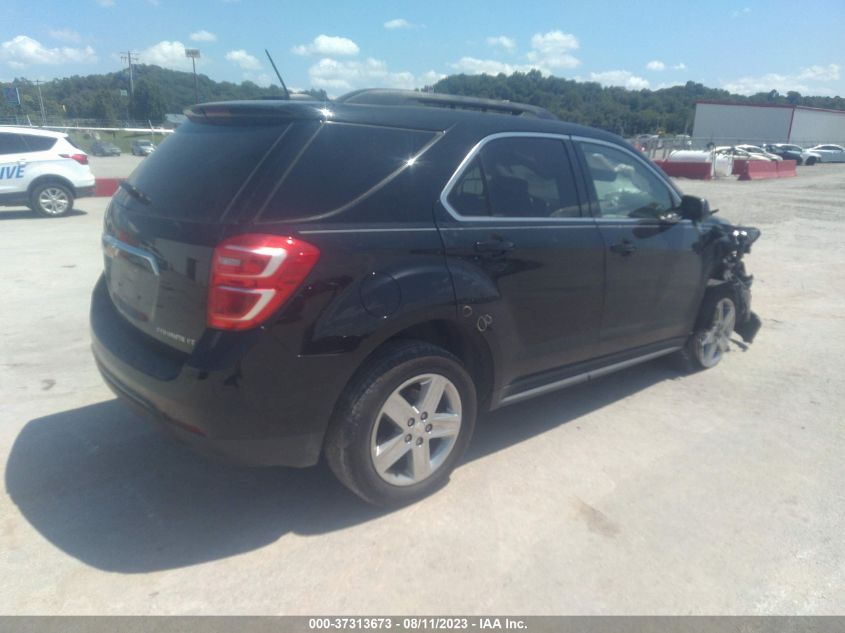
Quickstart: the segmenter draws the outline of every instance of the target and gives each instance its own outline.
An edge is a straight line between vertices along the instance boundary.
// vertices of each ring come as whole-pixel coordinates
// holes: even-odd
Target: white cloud
[[[665,70],[666,66],[664,62],[658,60],[654,60],[646,63],[646,69],[653,71],[661,71]]]
[[[486,38],[486,43],[490,46],[495,48],[499,47],[509,52],[513,52],[517,46],[515,40],[507,36],[502,35],[498,36],[491,36]]]
[[[675,70],[682,71],[687,69],[687,66],[682,62],[679,63],[672,66],[672,70]]]
[[[217,35],[213,33],[206,30],[200,30],[190,34],[189,38],[193,41],[202,42],[215,42],[217,39]]]
[[[0,44],[0,61],[4,62],[14,68],[22,68],[26,66],[35,64],[56,65],[71,63],[85,63],[96,62],[97,58],[94,49],[89,46],[82,48],[63,47],[47,48],[36,40],[24,35],[19,35]]]
[[[456,62],[451,64],[450,67],[463,73],[472,74],[482,74],[495,75],[502,73],[509,75],[515,72],[527,72],[536,67],[530,64],[523,65],[506,63],[496,60],[486,59],[482,59],[466,56]]]
[[[775,90],[781,93],[795,91],[805,94],[829,94],[830,88],[813,84],[816,82],[835,81],[840,79],[840,67],[836,63],[827,65],[815,65],[801,69],[798,73],[792,74],[768,73],[761,76],[747,76],[722,84],[724,89],[734,93],[746,95]]]
[[[419,78],[421,81],[418,87],[423,87],[432,85],[436,83],[440,80],[446,77],[447,75],[437,72],[433,70],[429,70],[422,74]]]
[[[407,29],[412,28],[415,26],[407,20],[402,18],[396,18],[385,22],[383,25],[385,29],[391,30],[400,29]]]
[[[256,70],[261,68],[261,63],[256,57],[248,53],[242,49],[230,51],[224,56],[227,60],[236,64],[245,70]]]
[[[735,18],[750,14],[751,12],[751,8],[747,7],[746,7],[739,10],[733,10],[731,13],[731,17]]]
[[[320,34],[309,45],[300,45],[293,47],[292,52],[298,55],[348,56],[353,56],[358,54],[360,50],[357,44],[350,39],[344,37],[332,36]]]
[[[52,29],[48,32],[51,38],[60,41],[72,43],[77,43],[81,42],[81,35],[77,32],[71,29],[64,28],[62,29]]]
[[[840,67],[836,64],[828,64],[827,66],[815,65],[803,69],[798,73],[798,78],[803,80],[822,81],[834,81],[840,79]]]
[[[581,62],[569,53],[579,48],[579,42],[574,35],[557,30],[542,34],[534,34],[531,40],[532,51],[527,54],[527,59],[539,70],[549,72],[556,69],[569,69],[577,67]]]
[[[142,64],[152,64],[167,68],[185,70],[191,68],[191,61],[185,57],[185,47],[183,43],[178,41],[168,41],[164,40],[140,52],[139,57]],[[202,57],[196,62],[201,63]]]
[[[511,74],[515,72],[527,72],[531,70],[537,70],[544,74],[551,74],[561,69],[569,69],[577,67],[581,62],[570,53],[580,47],[576,36],[556,30],[544,34],[538,33],[531,38],[531,50],[524,57],[526,63],[507,63],[490,59],[482,59],[466,56],[449,65],[454,69],[469,74]],[[490,40],[495,38],[488,38],[488,45]],[[506,38],[514,44],[513,40]]]
[[[325,89],[330,95],[335,95],[358,88],[375,86],[387,88],[412,89],[432,84],[445,76],[432,70],[418,76],[406,71],[391,71],[383,60],[368,58],[362,61],[356,60],[338,60],[330,58],[322,58],[308,69],[312,87]]]
[[[606,86],[619,86],[633,90],[641,90],[649,87],[649,82],[644,78],[637,76],[626,70],[612,70],[596,73],[590,73],[590,81],[594,81]]]

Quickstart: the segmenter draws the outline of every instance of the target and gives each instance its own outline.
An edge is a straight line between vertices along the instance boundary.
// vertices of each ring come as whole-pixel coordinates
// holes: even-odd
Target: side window
[[[465,169],[460,179],[449,193],[448,199],[449,203],[461,216],[489,216],[490,212],[486,187],[480,159],[476,157]]]
[[[412,164],[411,159],[436,137],[435,132],[391,127],[337,123],[326,123],[294,165],[268,204],[262,219],[273,220],[309,217],[341,208],[368,194],[395,174]]]
[[[572,169],[562,141],[548,138],[510,137],[493,140],[485,145],[479,155],[465,169],[461,177],[449,193],[448,202],[460,214],[466,216],[486,216],[520,218],[543,218],[580,217],[580,211]]]
[[[0,133],[0,155],[24,153],[28,151],[22,137],[18,134]]]
[[[56,142],[56,138],[30,135],[22,135],[22,137],[27,146],[29,151],[46,151],[53,147]]]
[[[594,187],[601,217],[644,218],[658,218],[669,212],[674,206],[671,194],[667,186],[643,164],[625,152],[604,145],[582,142],[581,147],[584,153],[589,172],[588,179]]]

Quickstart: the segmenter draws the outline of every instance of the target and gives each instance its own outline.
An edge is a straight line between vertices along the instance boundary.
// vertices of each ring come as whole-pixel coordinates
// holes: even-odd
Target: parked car
[[[655,165],[614,134],[560,121],[543,109],[514,103],[404,91],[358,91],[333,102],[255,101],[203,104],[187,110],[188,120],[122,184],[105,213],[103,240],[105,269],[92,294],[92,349],[103,378],[117,395],[173,433],[208,451],[249,464],[311,466],[323,456],[341,481],[365,500],[384,505],[414,501],[445,483],[470,440],[478,411],[499,408],[668,354],[691,369],[711,368],[723,358],[734,330],[750,342],[760,322],[750,311],[750,282],[740,261],[760,232],[716,219],[704,200],[684,195]]]
[[[72,144],[67,134],[25,127],[0,127],[0,206],[11,206],[26,205],[40,215],[52,217],[65,215],[72,210],[76,198],[93,195],[95,180],[88,164],[88,157],[86,153]]]
[[[791,144],[778,143],[776,144],[768,144],[764,145],[764,150],[782,157],[783,159],[794,160],[800,165],[806,165],[811,166],[820,160],[820,154],[804,149],[799,146]]]
[[[845,148],[839,145],[829,144],[824,144],[813,147],[808,150],[819,155],[818,162],[823,162],[827,163],[832,162],[845,162]]]
[[[693,143],[691,136],[683,134],[679,134],[674,137],[673,142],[674,147],[679,148],[691,148]]]
[[[713,149],[714,153],[718,155],[724,155],[732,157],[735,160],[754,160],[772,162],[772,160],[763,154],[753,153],[750,152],[737,146],[720,146]]]
[[[737,148],[757,156],[762,156],[771,161],[780,162],[784,159],[780,156],[766,151],[760,147],[748,144],[736,145]]]
[[[120,156],[121,152],[119,148],[112,143],[104,141],[95,141],[91,147],[91,154],[95,156]]]
[[[149,140],[143,139],[131,141],[131,154],[138,156],[148,156],[156,150],[156,145]]]

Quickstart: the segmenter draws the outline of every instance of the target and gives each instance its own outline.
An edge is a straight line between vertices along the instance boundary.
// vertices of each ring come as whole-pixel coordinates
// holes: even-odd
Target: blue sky
[[[203,52],[198,70],[217,80],[241,81],[249,79],[265,86],[274,79],[262,49],[269,48],[289,87],[324,88],[332,96],[360,87],[420,87],[448,74],[538,69],[547,74],[633,88],[658,88],[691,80],[745,94],[772,89],[822,95],[845,95],[845,0],[786,0],[628,1],[595,0],[542,2],[493,0],[389,2],[380,0],[352,2],[241,0],[19,0],[5,3],[0,28],[0,82],[19,77],[38,79],[113,71],[121,68],[120,51],[137,51],[141,61],[179,69],[191,69],[183,48],[197,47]]]

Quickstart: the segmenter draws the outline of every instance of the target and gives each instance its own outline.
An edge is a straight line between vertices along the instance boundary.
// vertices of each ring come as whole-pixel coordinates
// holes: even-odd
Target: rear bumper
[[[153,402],[146,399],[122,382],[105,367],[95,350],[95,357],[98,368],[107,386],[132,410],[138,415],[151,421],[163,431],[180,441],[184,442],[200,453],[229,462],[252,466],[263,466],[280,465],[296,467],[306,467],[316,464],[321,450],[323,433],[289,436],[280,438],[268,437],[257,439],[231,439],[208,437],[200,426],[175,420],[159,410]]]
[[[95,195],[95,185],[79,187],[76,188],[76,197],[79,198],[87,197],[91,197]]]
[[[204,453],[246,465],[279,465],[302,467],[314,465],[319,459],[325,431],[342,384],[325,378],[332,364],[329,358],[301,358],[288,352],[264,332],[242,333],[239,341],[214,344],[199,340],[195,354],[182,354],[142,334],[115,310],[101,277],[94,291],[91,309],[92,350],[99,370],[106,383],[122,401],[169,433]]]

